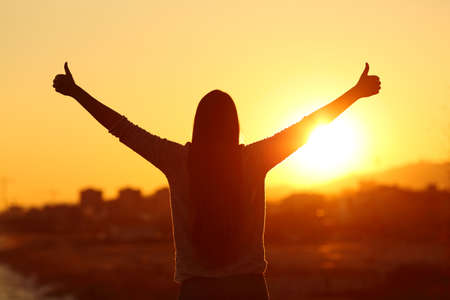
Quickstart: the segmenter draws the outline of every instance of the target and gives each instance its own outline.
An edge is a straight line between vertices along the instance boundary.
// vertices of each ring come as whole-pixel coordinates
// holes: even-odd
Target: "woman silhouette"
[[[201,99],[195,115],[192,141],[182,145],[151,134],[130,122],[124,117],[95,99],[76,84],[66,62],[64,74],[56,75],[52,85],[57,92],[74,98],[98,121],[122,142],[161,170],[168,179],[176,256],[175,281],[181,283],[180,299],[269,299],[264,276],[267,264],[264,253],[265,194],[264,181],[268,171],[287,157],[306,142],[309,134],[317,124],[330,122],[360,98],[377,94],[380,88],[379,77],[368,75],[369,67],[367,63],[357,84],[337,99],[294,124],[269,138],[247,145],[239,145],[239,124],[235,104],[229,95],[219,90],[213,90]]]

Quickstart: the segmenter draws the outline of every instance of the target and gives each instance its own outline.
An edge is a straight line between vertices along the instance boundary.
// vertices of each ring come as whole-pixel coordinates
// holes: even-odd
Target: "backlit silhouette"
[[[264,275],[267,263],[265,259],[263,242],[265,215],[265,205],[264,182],[267,172],[307,142],[310,132],[319,124],[328,123],[332,121],[358,99],[377,94],[380,88],[379,77],[368,75],[369,67],[367,63],[358,83],[340,97],[291,126],[268,138],[248,145],[239,145],[239,123],[235,105],[231,97],[222,91],[214,90],[203,97],[198,106],[194,122],[192,141],[182,145],[156,136],[131,123],[123,116],[96,100],[75,83],[67,64],[64,64],[65,74],[60,74],[55,77],[53,85],[57,92],[74,98],[98,121],[122,142],[161,170],[167,178],[170,188],[173,231],[176,253],[176,265],[175,280],[181,283],[180,299],[267,299],[268,295]]]

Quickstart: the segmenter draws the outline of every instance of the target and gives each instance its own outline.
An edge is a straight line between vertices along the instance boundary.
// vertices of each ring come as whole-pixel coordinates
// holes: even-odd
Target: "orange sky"
[[[3,38],[0,58],[2,68],[1,79],[3,92],[0,125],[3,130],[0,141],[0,177],[8,180],[7,198],[23,205],[40,204],[47,201],[75,201],[79,188],[91,185],[104,189],[106,196],[112,196],[124,185],[141,187],[146,194],[167,183],[159,171],[115,139],[72,99],[55,93],[52,87],[53,76],[63,72],[63,62],[68,60],[76,82],[100,100],[150,132],[183,144],[190,139],[195,108],[200,98],[209,91],[217,88],[228,92],[237,104],[244,143],[250,143],[274,133],[337,97],[356,82],[366,61],[370,62],[371,73],[381,76],[382,89],[379,95],[359,101],[337,121],[351,129],[353,142],[346,146],[353,153],[351,159],[343,162],[332,172],[303,163],[306,158],[297,153],[270,172],[267,180],[268,186],[287,185],[305,187],[354,172],[363,172],[421,160],[441,161],[449,159],[450,71],[450,1],[426,1],[315,1],[197,1],[124,1],[9,1],[2,4],[0,33]],[[332,144],[325,147],[332,151],[337,146]]]

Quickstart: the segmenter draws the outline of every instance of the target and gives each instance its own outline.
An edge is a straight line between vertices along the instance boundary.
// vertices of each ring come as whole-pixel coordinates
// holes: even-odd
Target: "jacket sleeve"
[[[113,135],[119,138],[120,142],[126,145],[162,171],[167,176],[171,175],[179,166],[180,160],[182,154],[183,146],[177,143],[159,137],[150,133],[129,121],[126,117],[120,116],[108,130]]]
[[[247,154],[253,165],[262,172],[267,172],[297,150],[300,147],[306,143],[311,132],[314,128],[316,124],[315,119],[310,116],[306,116],[298,122],[288,127],[272,136],[248,145],[246,147]]]

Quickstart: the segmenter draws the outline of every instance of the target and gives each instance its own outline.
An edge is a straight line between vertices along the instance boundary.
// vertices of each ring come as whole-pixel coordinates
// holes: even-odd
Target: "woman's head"
[[[194,125],[192,137],[192,143],[196,145],[227,145],[234,146],[239,144],[239,124],[237,112],[235,104],[231,97],[226,93],[219,90],[213,90],[204,96],[198,105],[194,121]]]

